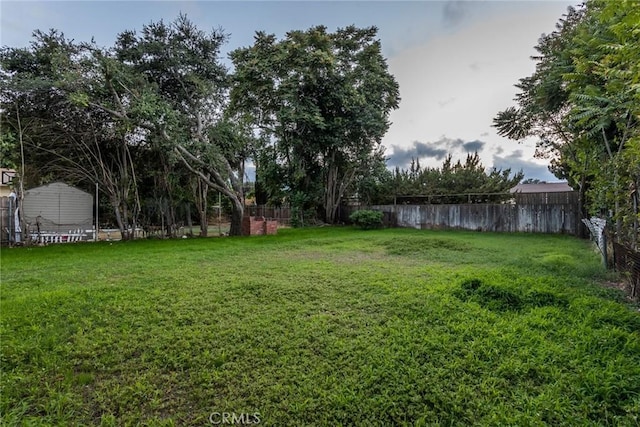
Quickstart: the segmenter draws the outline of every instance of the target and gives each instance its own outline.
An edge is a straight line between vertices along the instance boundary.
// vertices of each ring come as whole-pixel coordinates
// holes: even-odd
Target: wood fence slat
[[[482,231],[556,233],[577,235],[579,231],[579,213],[577,204],[506,204],[477,204],[377,205],[369,208],[384,212],[387,224],[394,224],[398,226],[425,229],[437,228],[442,229],[462,229]],[[345,218],[359,207],[343,207]]]

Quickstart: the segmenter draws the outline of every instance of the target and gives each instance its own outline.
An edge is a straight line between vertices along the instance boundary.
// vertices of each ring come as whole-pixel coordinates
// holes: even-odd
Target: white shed
[[[93,199],[92,195],[84,191],[61,182],[56,182],[25,191],[22,209],[23,219],[27,225],[30,233],[42,232],[59,233],[65,233],[71,230],[81,229],[83,232],[93,228]]]

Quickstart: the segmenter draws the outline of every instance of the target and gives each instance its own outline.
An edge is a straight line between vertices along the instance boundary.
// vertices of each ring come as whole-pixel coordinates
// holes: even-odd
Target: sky
[[[517,80],[533,73],[536,64],[530,58],[541,34],[551,32],[568,7],[579,2],[561,0],[513,1],[450,0],[446,1],[119,1],[10,1],[0,0],[0,46],[28,47],[33,30],[57,29],[76,41],[89,41],[93,38],[98,45],[111,46],[120,32],[127,30],[140,30],[143,25],[161,20],[172,22],[182,11],[202,30],[221,29],[230,36],[223,55],[237,48],[251,45],[256,31],[264,31],[282,38],[289,30],[304,30],[317,25],[325,25],[331,31],[353,24],[361,27],[376,26],[389,69],[399,83],[401,100],[399,108],[391,113],[391,126],[383,139],[389,167],[408,167],[412,158],[418,158],[423,166],[438,167],[448,154],[463,161],[468,153],[478,152],[485,167],[523,171],[526,177],[550,182],[559,181],[547,170],[548,161],[534,158],[535,139],[519,143],[499,136],[491,125],[496,113],[514,104]]]

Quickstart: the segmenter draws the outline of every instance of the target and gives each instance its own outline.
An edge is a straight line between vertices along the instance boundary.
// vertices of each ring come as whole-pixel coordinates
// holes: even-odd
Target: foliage
[[[537,48],[540,55],[533,58],[537,61],[535,74],[521,80],[517,86],[521,91],[516,98],[519,107],[510,107],[499,113],[493,121],[500,134],[519,141],[530,135],[538,137],[538,154],[551,158],[555,176],[568,179],[570,184],[579,190],[584,207],[583,215],[604,214],[612,213],[610,219],[614,222],[617,238],[636,246],[638,242],[638,206],[640,179],[637,166],[640,162],[640,157],[635,147],[640,136],[640,99],[639,95],[640,69],[637,58],[640,54],[640,32],[638,28],[640,9],[636,1],[609,2],[598,0],[590,0],[578,9],[570,8],[567,15],[558,23],[556,32],[541,37]]]
[[[248,117],[263,136],[265,155],[257,158],[258,179],[270,198],[280,199],[284,196],[297,211],[318,210],[325,221],[334,223],[340,198],[352,191],[355,183],[366,178],[380,157],[381,149],[380,142],[389,125],[389,113],[399,105],[398,84],[389,72],[378,41],[376,28],[357,28],[352,26],[329,33],[325,27],[319,26],[305,31],[290,31],[282,41],[262,32],[256,34],[253,46],[239,49],[231,53],[235,71],[231,100],[233,110]],[[303,205],[297,206],[299,192],[309,196]]]
[[[410,200],[412,196],[437,196],[426,199],[431,203],[465,203],[470,202],[481,203],[500,200],[500,194],[508,193],[508,191],[522,180],[523,175],[521,171],[512,175],[511,169],[500,170],[496,169],[486,170],[482,164],[478,152],[468,155],[464,163],[459,160],[454,164],[450,154],[443,162],[442,166],[438,168],[422,168],[418,159],[412,160],[411,167],[407,170],[397,168],[391,179],[395,195],[401,197],[405,201]]]
[[[65,38],[63,33],[51,29],[49,33],[35,32],[30,49],[3,48],[0,52],[0,62],[3,72],[1,81],[2,93],[1,101],[3,118],[10,131],[23,140],[26,169],[20,172],[25,186],[35,186],[52,179],[63,180],[91,191],[97,182],[109,199],[118,225],[125,236],[128,228],[136,225],[140,207],[137,189],[137,181],[133,172],[134,157],[146,149],[130,142],[136,139],[137,129],[119,126],[100,109],[88,103],[83,91],[87,78],[96,69],[89,53],[95,47],[85,44],[77,44]]]
[[[228,85],[227,71],[220,63],[219,52],[227,36],[220,31],[203,32],[183,15],[172,22],[148,23],[140,32],[126,31],[120,34],[113,48],[105,49],[90,43],[75,43],[54,29],[49,33],[36,32],[31,47],[27,49],[4,48],[1,53],[3,118],[17,131],[16,117],[20,114],[26,124],[27,162],[44,174],[89,188],[99,181],[101,190],[107,193],[119,227],[125,236],[129,230],[154,218],[160,218],[171,234],[176,228],[176,212],[179,205],[198,203],[201,224],[206,224],[206,202],[209,188],[220,191],[231,201],[232,217],[231,234],[240,234],[244,198],[243,193],[244,165],[253,139],[250,130],[240,122],[224,114]],[[198,192],[185,191],[194,179]],[[9,133],[3,132],[2,141],[10,142]]]
[[[57,179],[92,189],[97,181],[111,204],[113,216],[124,236],[135,227],[155,221],[166,223],[169,234],[175,229],[180,207],[197,205],[203,235],[206,231],[207,201],[210,189],[224,194],[231,209],[231,235],[240,234],[244,205],[245,162],[252,158],[258,173],[257,197],[277,205],[287,202],[300,214],[300,223],[313,223],[317,216],[333,223],[341,197],[365,189],[363,182],[380,167],[383,151],[380,142],[389,125],[389,112],[398,106],[398,85],[387,69],[375,28],[348,27],[331,34],[323,26],[289,33],[283,40],[258,32],[254,46],[232,52],[236,74],[230,76],[220,59],[220,50],[228,36],[218,29],[207,33],[197,28],[184,14],[172,22],[151,22],[138,31],[122,31],[111,48],[69,40],[60,31],[35,32],[33,44],[27,49],[3,48],[0,54],[2,95],[1,120],[9,125],[0,132],[0,147],[5,164],[16,164],[16,134],[26,138],[26,165],[39,173],[38,181]],[[19,126],[19,116],[23,116],[24,127]]]
[[[244,163],[248,155],[251,138],[241,124],[223,115],[227,98],[228,78],[226,69],[220,62],[220,48],[226,41],[226,35],[221,31],[205,32],[199,29],[184,15],[180,15],[175,21],[169,24],[163,22],[151,23],[144,26],[139,37],[132,30],[119,34],[114,51],[117,59],[131,68],[135,73],[144,77],[150,92],[141,110],[141,119],[151,131],[151,135],[188,169],[200,183],[201,192],[209,188],[223,193],[230,201],[232,210],[230,235],[240,235],[244,204]],[[206,222],[206,209],[201,211],[201,223]],[[207,199],[206,191],[200,197]]]
[[[359,210],[350,214],[349,219],[352,223],[361,228],[365,230],[373,229],[378,228],[382,226],[383,214],[381,211],[367,210]]]
[[[13,132],[5,126],[0,126],[0,168],[16,169],[20,163],[19,152],[20,154],[19,142]]]
[[[264,425],[540,425],[637,425],[640,383],[640,313],[624,304],[622,296],[595,283],[607,279],[598,257],[584,241],[564,236],[384,229],[364,233],[348,228],[279,229],[279,235],[237,239],[188,239],[173,241],[141,241],[20,248],[1,251],[0,352],[2,383],[0,402],[1,425],[205,425],[212,411],[260,412]]]

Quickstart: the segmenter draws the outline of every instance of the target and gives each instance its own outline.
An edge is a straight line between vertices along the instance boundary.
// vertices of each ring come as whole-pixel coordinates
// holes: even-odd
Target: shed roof
[[[67,184],[62,182],[53,182],[41,186],[32,188],[25,191],[27,194],[31,193],[52,192],[56,193],[61,192],[85,194],[91,197],[91,195],[85,191],[76,187]]]
[[[519,184],[514,187],[509,191],[512,193],[546,193],[565,192],[569,192],[574,191],[568,184],[567,182],[557,182],[555,183],[548,183],[526,184]]]

